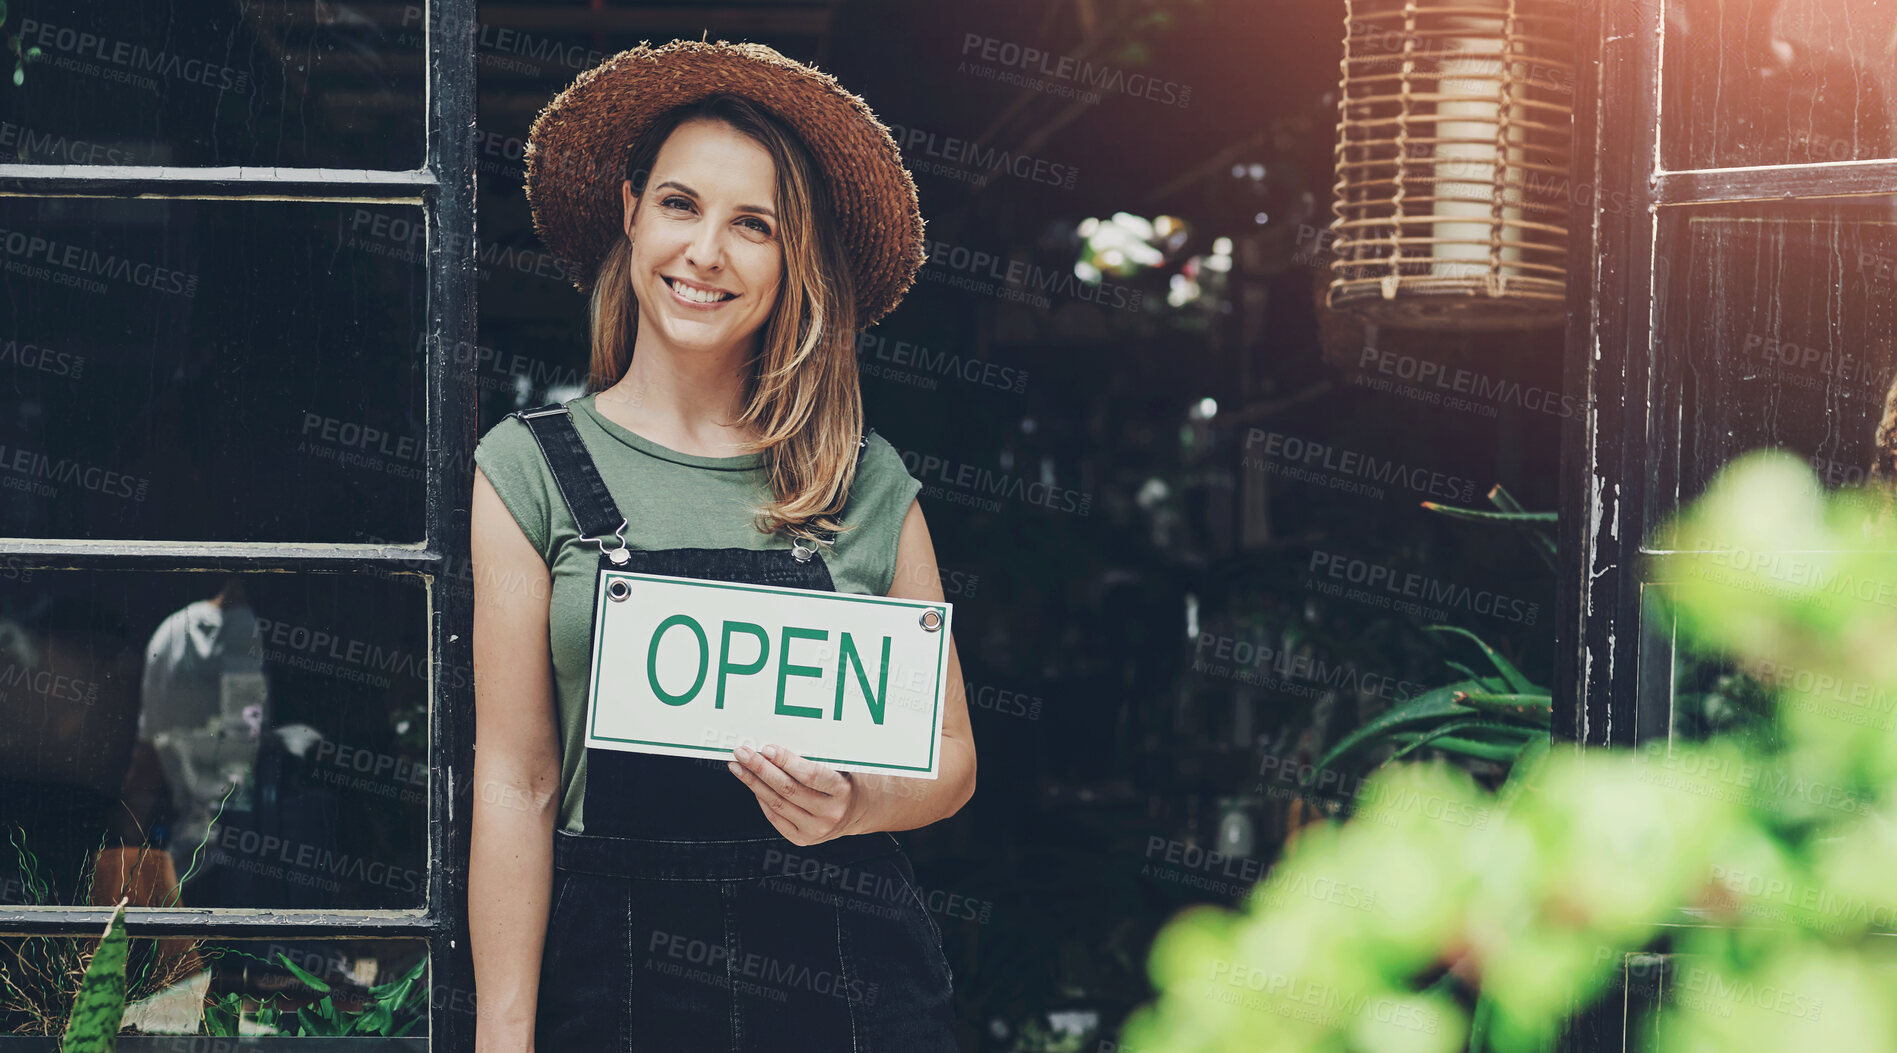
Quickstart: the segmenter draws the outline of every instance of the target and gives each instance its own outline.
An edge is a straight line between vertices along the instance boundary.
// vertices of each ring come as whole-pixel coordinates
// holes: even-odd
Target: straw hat
[[[845,253],[851,264],[859,303],[858,329],[868,327],[894,308],[909,288],[924,259],[923,225],[915,183],[902,163],[894,138],[861,98],[845,91],[834,78],[761,44],[679,40],[654,49],[643,43],[583,72],[542,110],[532,124],[526,154],[525,190],[540,239],[564,264],[579,291],[590,292],[600,260],[624,231],[620,187],[631,146],[665,110],[721,92],[739,95],[770,110],[798,132],[827,178]]]

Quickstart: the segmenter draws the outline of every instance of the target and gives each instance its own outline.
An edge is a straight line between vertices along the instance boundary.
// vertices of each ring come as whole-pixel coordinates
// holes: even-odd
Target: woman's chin
[[[667,319],[660,327],[660,333],[672,347],[682,352],[693,353],[716,353],[744,343],[751,334],[738,332],[729,325],[701,322],[690,319]]]

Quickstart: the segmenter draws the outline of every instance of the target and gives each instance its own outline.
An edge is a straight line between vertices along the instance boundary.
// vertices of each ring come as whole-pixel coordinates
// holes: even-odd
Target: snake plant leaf
[[[1458,626],[1440,625],[1424,626],[1426,631],[1446,632],[1462,635],[1473,641],[1507,682],[1511,691],[1519,693],[1537,692],[1545,690],[1533,684],[1524,674],[1497,651],[1470,630]]]
[[[1472,691],[1460,693],[1456,699],[1459,704],[1488,714],[1526,721],[1545,728],[1551,725],[1551,697],[1544,693],[1498,693]]]
[[[99,944],[86,968],[61,1045],[61,1053],[112,1053],[123,1017],[126,1000],[126,968],[128,953],[128,940],[124,922],[124,913],[129,897],[122,897],[117,905]]]
[[[1458,703],[1456,696],[1470,692],[1486,693],[1494,683],[1476,679],[1460,681],[1427,691],[1382,714],[1346,736],[1324,755],[1302,781],[1307,783],[1340,759],[1396,731],[1423,725],[1433,725],[1449,718],[1474,715],[1475,711]]]

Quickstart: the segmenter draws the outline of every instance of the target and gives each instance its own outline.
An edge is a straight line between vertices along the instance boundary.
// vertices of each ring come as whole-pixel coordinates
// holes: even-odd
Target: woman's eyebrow
[[[657,188],[671,187],[679,190],[696,199],[701,196],[694,189],[676,181],[668,180],[659,184]],[[755,205],[738,205],[737,210],[756,213],[776,219],[774,211],[767,207]]]

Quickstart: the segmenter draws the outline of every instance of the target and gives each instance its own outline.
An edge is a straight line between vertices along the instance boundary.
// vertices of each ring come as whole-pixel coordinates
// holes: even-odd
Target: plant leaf
[[[1544,693],[1528,693],[1504,694],[1485,692],[1461,692],[1456,699],[1457,703],[1488,714],[1525,721],[1544,728],[1551,726],[1551,697]]]
[[[1313,771],[1300,782],[1307,784],[1320,772],[1328,768],[1339,759],[1396,731],[1421,725],[1430,725],[1455,716],[1472,715],[1473,710],[1457,703],[1456,696],[1469,691],[1482,691],[1485,686],[1478,680],[1465,680],[1427,691],[1384,713],[1347,735],[1319,760]]]
[[[1467,1049],[1468,1053],[1487,1053],[1487,1037],[1495,1011],[1495,1001],[1486,989],[1479,992],[1471,1019]]]
[[[1457,519],[1468,521],[1509,525],[1551,523],[1557,522],[1558,512],[1493,512],[1446,505],[1432,501],[1424,501],[1420,504],[1426,509]]]
[[[241,1011],[241,998],[236,992],[229,992],[218,998],[206,1000],[203,1019],[206,1032],[211,1035],[222,1037],[233,1037],[237,1036],[238,1018]]]
[[[300,967],[279,952],[278,959],[295,977],[318,993],[327,993],[331,991],[331,986],[325,981]]]
[[[1513,763],[1508,779],[1497,792],[1498,804],[1506,811],[1525,790],[1551,752],[1551,736],[1544,734],[1533,737],[1525,744]]]
[[[326,1034],[321,1021],[308,1007],[297,1009],[294,1015],[297,1022],[299,1037],[309,1037],[322,1036]]]
[[[1449,753],[1458,754],[1481,760],[1497,763],[1512,762],[1520,753],[1523,747],[1514,745],[1505,745],[1468,739],[1457,735],[1446,735],[1434,740],[1431,744],[1433,748]]]
[[[1467,679],[1477,680],[1482,678],[1474,670],[1460,662],[1452,660],[1445,660],[1444,664],[1456,671],[1464,675]]]
[[[1497,482],[1486,495],[1493,505],[1505,512],[1520,512],[1525,510],[1518,500],[1501,484]]]
[[[1376,767],[1380,768],[1389,765],[1412,752],[1446,736],[1454,736],[1469,730],[1477,730],[1505,736],[1518,742],[1521,734],[1533,734],[1530,730],[1517,725],[1471,718],[1464,720],[1450,720],[1435,728],[1410,736],[1407,744]]]
[[[1473,632],[1460,626],[1442,625],[1424,626],[1426,631],[1446,632],[1464,636],[1473,641],[1495,667],[1514,692],[1536,692],[1544,690],[1531,682],[1524,674],[1497,651]]]
[[[123,915],[130,897],[122,897],[115,908],[107,927],[86,968],[60,1048],[63,1053],[112,1053],[123,1017],[126,999],[126,972],[128,941]]]
[[[1534,550],[1557,575],[1560,571],[1557,541],[1552,535],[1533,524],[1523,524],[1521,528]],[[1487,495],[1493,505],[1505,512],[1522,512],[1526,509],[1498,482]]]

